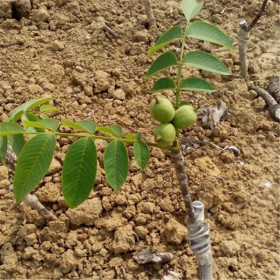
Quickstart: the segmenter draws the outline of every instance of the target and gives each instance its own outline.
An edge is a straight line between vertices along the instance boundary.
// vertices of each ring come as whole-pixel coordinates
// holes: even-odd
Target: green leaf
[[[0,123],[0,136],[6,136],[20,134],[24,134],[26,131],[21,127],[17,124],[12,122],[4,122]]]
[[[111,125],[107,127],[105,126],[97,126],[96,130],[100,132],[101,132],[112,135],[116,137],[122,137],[122,128],[118,125]]]
[[[104,154],[104,165],[106,177],[110,185],[114,190],[114,191],[118,191],[124,183],[128,174],[128,153],[124,143],[118,140],[113,140],[107,147]]]
[[[13,110],[12,111],[8,120],[12,120],[17,121],[21,118],[22,114],[27,111],[39,106],[52,100],[54,99],[50,97],[46,97],[48,98],[42,98],[32,99],[21,105],[17,107]]]
[[[201,21],[198,21],[194,22],[188,27],[187,32],[187,36],[190,37],[206,41],[220,45],[230,50],[234,50],[234,48],[229,37],[222,31],[217,27],[211,24]]]
[[[93,122],[89,120],[87,120],[75,122],[70,121],[66,120],[62,120],[62,124],[63,126],[87,132],[91,134],[94,134],[96,130],[96,124]]]
[[[157,51],[163,47],[167,45],[173,41],[180,39],[182,39],[182,29],[179,25],[172,27],[159,37],[154,46],[148,50],[148,55],[151,56]]]
[[[135,157],[135,159],[139,168],[143,170],[145,168],[149,161],[150,157],[150,152],[148,147],[146,143],[140,140],[139,140],[135,142],[134,141],[133,150]]]
[[[8,145],[7,136],[0,136],[0,160],[4,165],[6,162],[6,157]]]
[[[40,106],[40,111],[41,113],[48,112],[59,112],[60,110],[59,108],[52,106],[48,104],[43,104],[45,105]]]
[[[204,1],[197,2],[196,0],[182,0],[181,6],[186,19],[189,21],[196,16],[203,6],[204,5]]]
[[[29,125],[29,122],[36,122],[40,120],[38,117],[31,112],[23,112],[22,116],[21,117],[21,121],[25,129],[27,129],[27,131],[34,132],[43,132],[45,131],[44,128],[42,128],[36,127],[36,128],[31,125]]]
[[[163,54],[156,58],[156,59],[152,64],[148,70],[147,74],[145,75],[149,78],[162,71],[163,70],[171,67],[177,65],[177,60],[176,55],[172,52],[170,51]]]
[[[156,81],[150,91],[152,93],[160,91],[167,90],[175,89],[176,87],[175,83],[172,78],[167,77],[163,77]]]
[[[205,52],[199,51],[190,51],[183,57],[183,61],[186,65],[205,70],[211,72],[220,74],[225,75],[229,75],[231,74],[225,65],[219,59],[212,55]]]
[[[93,140],[89,137],[80,139],[72,144],[67,152],[65,159],[64,164],[62,171],[62,189],[65,200],[67,204],[70,208],[74,208],[84,202],[88,197],[93,187],[95,181],[97,168],[97,154],[96,147]]]
[[[181,88],[182,90],[197,91],[201,91],[209,93],[215,92],[216,90],[214,86],[210,83],[202,79],[198,78],[194,78],[190,77],[192,78],[186,78],[181,84]]]
[[[141,134],[139,132],[135,132],[137,133],[127,134],[125,136],[126,139],[136,140],[140,140],[141,138]]]
[[[25,140],[23,135],[21,134],[17,134],[19,135],[14,135],[8,136],[8,142],[10,143],[14,153],[15,153],[18,158],[25,144]]]
[[[17,162],[14,179],[14,195],[17,203],[21,202],[23,198],[33,190],[40,182],[47,172],[51,162],[55,149],[56,143],[54,134],[40,134],[35,136],[25,144]]]
[[[24,126],[28,128],[31,127],[36,128],[47,129],[52,131],[56,131],[57,130],[59,125],[59,121],[54,119],[41,119],[43,120],[33,121],[23,121]]]

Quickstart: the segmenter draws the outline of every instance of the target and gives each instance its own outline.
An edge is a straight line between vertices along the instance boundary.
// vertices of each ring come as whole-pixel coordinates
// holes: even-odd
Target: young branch
[[[253,88],[259,96],[261,96],[265,101],[268,107],[268,110],[273,118],[274,118],[278,121],[280,121],[280,106],[272,96],[265,90],[257,86],[253,87]]]
[[[264,0],[260,9],[256,16],[250,24],[248,25],[247,30],[248,32],[251,31],[251,30],[256,24],[262,15],[265,9],[266,5],[268,1],[269,0]]]
[[[184,199],[186,207],[188,221],[191,222],[195,221],[196,217],[194,211],[189,191],[188,178],[185,169],[184,162],[184,158],[182,153],[180,149],[179,151],[171,153],[171,156],[174,162],[176,170],[176,172],[179,183]]]
[[[248,25],[246,21],[247,20],[241,20],[239,25],[238,40],[239,49],[240,69],[240,76],[246,78],[247,76],[248,69],[247,58],[247,45],[249,40],[249,36]]]

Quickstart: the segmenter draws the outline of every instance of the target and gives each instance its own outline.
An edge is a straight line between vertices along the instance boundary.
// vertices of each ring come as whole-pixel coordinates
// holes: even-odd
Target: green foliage
[[[17,203],[21,202],[23,198],[35,188],[45,175],[47,172],[51,162],[55,148],[56,141],[55,140],[55,136],[52,134],[40,134],[35,136],[25,144],[21,152],[17,162],[14,179],[14,195]]]
[[[176,85],[173,79],[168,77],[163,77],[165,78],[161,78],[155,82],[153,87],[151,88],[150,92],[153,93],[161,91],[168,90],[176,89]]]
[[[181,82],[181,90],[196,91],[200,91],[204,92],[211,93],[216,91],[215,87],[210,83],[204,80],[199,78],[195,78],[191,77],[192,78],[187,78]]]
[[[19,135],[12,135],[8,136],[8,141],[10,144],[13,150],[17,157],[19,156],[25,144],[25,140],[23,135],[21,134],[17,134]]]
[[[217,27],[211,24],[201,21],[196,21],[192,23],[191,23],[189,27],[187,29],[187,37],[190,37],[210,42],[224,47],[230,50],[234,50],[233,46],[228,36]]]
[[[74,122],[66,120],[62,120],[62,125],[66,127],[75,129],[81,131],[87,132],[91,134],[94,134],[96,130],[96,124],[94,122],[85,120],[83,121]]]
[[[116,137],[122,137],[122,128],[118,125],[111,125],[107,127],[105,126],[97,126],[97,131],[102,132],[106,134],[112,135]]]
[[[146,75],[149,78],[166,69],[177,65],[177,59],[175,53],[169,51],[161,55],[153,62],[148,71]]]
[[[183,63],[189,66],[215,73],[225,75],[230,75],[230,73],[226,66],[217,58],[216,57],[205,52],[199,51],[189,51],[183,58]]]
[[[172,27],[160,36],[153,47],[148,50],[148,55],[151,56],[157,51],[174,41],[180,39],[182,39],[182,30],[181,26],[177,26],[179,25]]]
[[[64,197],[66,202],[69,207],[73,208],[79,205],[87,199],[93,187],[95,181],[97,169],[97,155],[96,148],[94,142],[90,137],[86,137],[78,140],[71,145],[66,155],[64,162],[62,173],[62,189]]]
[[[233,50],[233,46],[228,36],[217,27],[206,22],[200,21],[190,22],[200,11],[204,3],[204,1],[197,2],[196,0],[182,0],[181,6],[187,22],[186,28],[184,28],[177,26],[172,27],[161,35],[153,47],[149,49],[148,53],[150,56],[165,46],[176,40],[181,42],[181,48],[180,55],[177,57],[175,53],[168,51],[160,55],[152,64],[148,70],[146,76],[150,78],[168,68],[175,66],[177,66],[177,77],[176,82],[170,77],[159,78],[149,92],[153,93],[168,90],[176,90],[176,101],[175,108],[179,107],[181,92],[182,90],[197,91],[203,91],[209,93],[215,92],[215,90],[212,84],[200,78],[190,77],[183,79],[182,74],[182,66],[189,66],[215,73],[225,75],[231,75],[224,63],[214,56],[208,53],[196,50],[185,51],[184,46],[188,39],[193,38],[210,42],[228,48],[229,50]]]
[[[106,177],[111,187],[117,192],[124,183],[128,174],[128,153],[126,147],[123,142],[118,140],[113,140],[107,147],[104,154],[104,165]]]
[[[182,77],[182,67],[189,66],[228,76],[230,73],[226,67],[221,61],[211,54],[195,50],[186,51],[184,46],[188,39],[194,38],[223,46],[230,50],[234,49],[227,35],[214,25],[201,21],[190,22],[202,8],[204,1],[188,0],[182,0],[182,9],[186,19],[186,26],[173,26],[162,34],[148,52],[150,56],[176,41],[180,41],[181,49],[178,54],[171,51],[164,52],[157,57],[148,70],[146,76],[150,78],[172,67],[177,68],[177,77],[160,77],[154,84],[150,91],[152,93],[168,90],[176,91],[176,103],[166,102],[163,109],[164,114],[167,104],[176,113],[167,118],[155,117],[160,122],[154,131],[156,143],[144,142],[139,132],[123,135],[122,127],[118,125],[98,126],[91,120],[73,121],[65,120],[59,121],[50,117],[60,110],[51,104],[52,97],[32,99],[14,109],[6,120],[0,124],[0,160],[5,164],[8,145],[10,145],[18,158],[14,179],[14,195],[17,202],[19,202],[38,185],[48,171],[55,150],[56,142],[55,137],[75,137],[75,140],[67,151],[62,171],[62,190],[67,204],[72,208],[82,203],[89,195],[94,185],[97,171],[97,153],[94,139],[101,139],[110,142],[105,150],[103,159],[104,163],[105,174],[109,184],[115,191],[119,191],[127,178],[129,167],[129,159],[126,145],[132,145],[135,160],[140,169],[144,169],[148,163],[150,158],[149,145],[178,152],[178,129],[189,127],[197,118],[193,109],[190,114],[186,108],[192,108],[187,101],[181,101],[181,91],[203,91],[211,94],[215,89],[212,84],[200,78],[194,77]],[[60,125],[78,132],[61,132]]]
[[[6,156],[7,152],[8,144],[7,136],[0,136],[0,160],[4,165],[6,162]]]
[[[135,141],[133,146],[133,150],[135,157],[136,162],[140,169],[144,169],[148,163],[150,158],[150,153],[149,148],[147,144],[141,140],[137,140],[139,141]]]
[[[204,3],[204,1],[197,2],[196,0],[182,0],[182,4],[181,2],[183,12],[187,21],[189,21],[195,17],[199,12],[202,8]]]

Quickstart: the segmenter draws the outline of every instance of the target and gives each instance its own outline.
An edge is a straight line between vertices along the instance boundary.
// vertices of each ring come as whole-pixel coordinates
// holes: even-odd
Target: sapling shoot
[[[173,42],[178,41],[181,46],[179,53],[167,51],[159,55],[150,66],[146,76],[150,78],[172,67],[177,69],[176,78],[164,76],[156,80],[150,92],[155,93],[170,90],[174,91],[174,101],[162,96],[157,96],[150,104],[151,117],[160,123],[154,129],[155,142],[146,142],[140,133],[124,134],[122,128],[118,125],[100,126],[90,120],[84,120],[75,122],[67,120],[62,121],[49,117],[49,113],[59,110],[49,104],[52,98],[44,98],[32,99],[16,108],[11,112],[9,118],[0,123],[0,159],[4,164],[9,144],[18,158],[15,170],[13,189],[15,199],[17,203],[21,202],[35,189],[46,174],[50,166],[55,150],[57,136],[73,137],[77,140],[72,143],[66,154],[62,170],[62,191],[66,204],[71,208],[77,207],[87,199],[94,185],[97,169],[97,153],[95,139],[102,139],[109,142],[104,153],[104,168],[107,181],[114,191],[118,192],[126,180],[129,168],[129,159],[127,146],[132,145],[135,159],[138,166],[143,171],[150,159],[149,147],[157,147],[171,152],[171,156],[174,162],[179,183],[185,203],[187,215],[186,222],[189,232],[190,247],[198,258],[200,279],[213,279],[212,262],[210,243],[209,226],[204,224],[203,203],[199,201],[192,201],[189,190],[188,179],[184,163],[184,159],[180,145],[180,133],[182,129],[188,128],[196,122],[196,116],[195,109],[187,102],[181,99],[181,91],[194,91],[210,93],[216,91],[212,83],[197,77],[183,77],[182,69],[187,66],[193,67],[218,74],[229,75],[229,71],[222,61],[208,53],[197,50],[186,51],[184,47],[187,40],[192,39],[204,40],[224,47],[233,51],[232,43],[225,33],[212,24],[202,21],[191,21],[199,13],[203,5],[203,1],[199,2],[195,0],[183,0],[181,4],[186,21],[182,26],[176,25],[164,32],[148,52],[149,56],[151,56]],[[63,126],[73,131],[69,133],[63,132]]]

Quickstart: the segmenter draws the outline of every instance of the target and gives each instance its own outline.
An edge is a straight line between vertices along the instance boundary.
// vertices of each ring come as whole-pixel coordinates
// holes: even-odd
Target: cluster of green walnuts
[[[169,146],[173,145],[173,144],[176,139],[178,129],[185,129],[189,127],[195,123],[197,118],[194,108],[190,105],[184,105],[175,110],[174,106],[170,100],[164,97],[157,97],[151,101],[150,106],[150,110],[152,117],[161,123],[154,129],[154,136],[156,141],[162,146]]]

